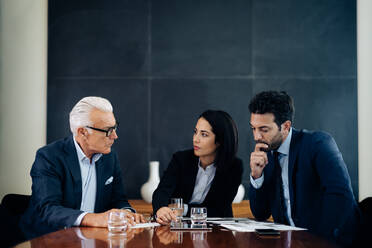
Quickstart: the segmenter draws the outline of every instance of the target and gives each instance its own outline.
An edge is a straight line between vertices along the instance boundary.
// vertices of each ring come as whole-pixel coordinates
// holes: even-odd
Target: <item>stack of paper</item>
[[[135,225],[130,227],[131,228],[142,228],[153,227],[160,226],[160,224],[155,222],[151,222],[147,223],[139,223]]]
[[[214,224],[217,224],[223,227],[234,231],[245,232],[254,232],[256,228],[257,229],[274,229],[280,231],[285,231],[294,230],[296,231],[301,230],[305,230],[307,229],[297,227],[279,224],[274,223],[270,222],[260,222],[248,219],[240,219],[238,220],[213,220],[207,221]]]

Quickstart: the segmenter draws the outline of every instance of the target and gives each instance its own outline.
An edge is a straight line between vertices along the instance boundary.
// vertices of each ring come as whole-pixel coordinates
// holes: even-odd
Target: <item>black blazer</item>
[[[30,203],[28,208],[21,218],[20,226],[26,238],[30,239],[43,234],[67,227],[71,227],[82,212],[80,209],[82,193],[82,185],[80,169],[77,155],[72,136],[55,142],[41,148],[37,151],[35,160],[31,170],[32,184],[32,194]],[[97,189],[96,193],[95,212],[97,213],[106,211],[112,208],[131,208],[124,193],[120,166],[116,153],[112,151],[111,153],[103,155],[96,163]],[[112,177],[112,182],[106,180]]]
[[[184,203],[188,204],[189,206],[187,215],[189,215],[191,207],[197,206],[189,204],[193,193],[198,169],[198,164],[199,158],[195,156],[193,150],[186,150],[174,154],[168,167],[164,173],[158,186],[153,195],[152,203],[154,212],[154,215],[160,207],[168,206],[170,198],[183,198]],[[199,206],[207,207],[208,217],[231,217],[233,216],[231,204],[237,192],[238,188],[241,183],[243,170],[242,161],[238,158],[235,157],[233,162],[227,171],[222,171],[217,168],[211,187],[205,199]]]
[[[290,196],[291,212],[291,216],[296,226],[307,228],[310,232],[315,233],[342,244],[350,244],[355,236],[355,232],[359,221],[359,211],[352,191],[351,182],[347,169],[340,152],[333,138],[328,134],[324,132],[313,132],[305,130],[297,130],[293,128],[289,154],[288,167],[288,176]],[[264,181],[262,187],[256,190],[252,185],[249,191],[250,206],[253,214],[258,220],[266,220],[272,214],[274,221],[278,218],[278,211],[273,192],[275,192],[274,173],[274,163],[272,153],[268,153],[269,162],[264,169]]]

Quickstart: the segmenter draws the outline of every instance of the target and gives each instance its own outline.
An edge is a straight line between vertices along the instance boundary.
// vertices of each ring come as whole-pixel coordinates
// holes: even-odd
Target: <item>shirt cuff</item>
[[[250,181],[252,185],[255,189],[259,189],[262,185],[264,181],[264,174],[262,174],[262,176],[256,179],[252,179],[254,178],[250,175]]]
[[[88,215],[88,212],[83,212],[83,213],[79,215],[77,219],[75,220],[74,225],[75,226],[80,226],[82,220],[87,213]]]

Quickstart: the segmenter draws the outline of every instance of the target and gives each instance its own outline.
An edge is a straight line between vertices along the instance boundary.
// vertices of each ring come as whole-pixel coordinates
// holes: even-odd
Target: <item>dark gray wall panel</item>
[[[148,69],[148,58],[147,54],[148,46],[148,5],[147,1],[133,1],[129,2],[123,1],[102,1],[84,2],[71,0],[69,1],[50,1],[49,47],[49,72],[53,77],[64,76],[96,76],[100,77],[135,76],[142,76],[147,75]]]
[[[297,0],[284,0],[278,1],[272,0],[270,1],[254,1],[253,10],[253,17],[254,21],[252,38],[254,47],[253,52],[254,74],[259,75],[282,75],[315,76],[331,75],[356,76],[356,6],[355,1],[345,0],[329,0],[325,1],[319,0],[295,1]]]
[[[251,0],[221,1],[209,0],[205,1],[191,0],[170,1],[159,0],[161,1],[152,1],[152,55],[153,75],[162,76],[224,76],[247,75],[251,73]]]

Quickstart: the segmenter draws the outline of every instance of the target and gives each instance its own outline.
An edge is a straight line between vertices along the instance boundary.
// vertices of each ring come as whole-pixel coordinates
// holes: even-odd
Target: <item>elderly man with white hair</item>
[[[109,211],[125,211],[129,224],[144,222],[143,216],[135,213],[128,202],[124,192],[121,171],[117,154],[111,150],[111,146],[118,137],[116,131],[118,125],[115,119],[112,106],[108,100],[100,97],[85,97],[76,104],[70,113],[70,127],[73,135],[64,139],[56,141],[41,148],[37,151],[35,160],[31,170],[32,184],[32,194],[30,204],[20,221],[20,227],[27,240],[63,228],[77,226],[107,227]]]

